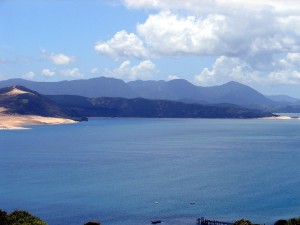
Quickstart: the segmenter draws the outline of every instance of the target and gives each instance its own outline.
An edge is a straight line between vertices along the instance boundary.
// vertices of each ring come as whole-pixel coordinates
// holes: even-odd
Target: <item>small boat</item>
[[[156,220],[158,221],[151,221],[151,224],[159,224],[163,222],[160,220]]]

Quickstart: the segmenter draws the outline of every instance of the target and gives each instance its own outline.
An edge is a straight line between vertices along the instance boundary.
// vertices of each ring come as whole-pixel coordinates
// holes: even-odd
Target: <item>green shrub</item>
[[[8,225],[7,217],[7,213],[4,211],[0,210],[0,225]]]
[[[0,210],[0,225],[47,225],[47,223],[46,223],[39,218],[32,215],[26,211],[16,210],[9,214],[8,214],[4,211]]]
[[[93,222],[88,222],[83,225],[101,225],[101,223],[99,222],[91,221]]]
[[[237,221],[232,225],[252,225],[252,223],[248,220],[242,219]]]
[[[289,219],[287,222],[287,225],[300,225],[300,217],[298,218]]]
[[[287,223],[287,220],[279,220],[277,221],[276,221],[274,225],[287,225],[288,221]]]

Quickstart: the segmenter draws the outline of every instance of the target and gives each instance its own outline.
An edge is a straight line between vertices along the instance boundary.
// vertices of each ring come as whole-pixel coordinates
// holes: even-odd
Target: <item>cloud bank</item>
[[[156,67],[154,63],[149,60],[147,60],[143,61],[136,65],[131,65],[131,63],[129,60],[125,60],[119,67],[115,69],[105,69],[104,73],[106,76],[113,77],[126,80],[127,81],[131,81],[140,79],[142,80],[153,79],[153,75],[156,71]]]
[[[74,61],[74,58],[61,53],[57,53],[59,54],[51,54],[49,57],[49,58],[54,64],[59,65],[67,65]]]
[[[62,70],[61,69],[60,74],[67,77],[76,78],[80,78],[85,76],[80,72],[80,70],[79,69],[75,67],[75,68]]]
[[[126,57],[145,58],[148,56],[148,52],[143,43],[135,34],[131,33],[127,33],[127,32],[123,30],[119,32],[118,32],[109,40],[105,42],[98,42],[95,46],[94,48],[98,53],[106,55],[114,59],[117,59]]]
[[[31,80],[35,77],[35,73],[32,71],[28,71],[30,72],[26,72],[22,77],[25,79]]]
[[[43,76],[47,78],[53,77],[55,74],[55,72],[49,69],[43,69],[41,72],[42,76]]]
[[[195,78],[199,84],[216,84],[234,79],[246,83],[259,83],[300,84],[298,76],[300,72],[299,58],[300,48],[300,3],[295,0],[233,0],[229,2],[224,0],[123,0],[123,4],[130,9],[138,10],[151,9],[152,14],[144,21],[136,25],[136,31],[132,34],[124,30],[117,32],[109,41],[100,41],[95,45],[95,49],[98,53],[106,55],[117,60],[123,58],[132,58],[147,59],[155,57],[164,57],[207,56],[216,58],[215,63],[209,68],[199,68],[199,74]]]
[[[75,57],[73,56],[69,56],[63,53],[47,53],[45,49],[42,49],[41,52],[41,58],[44,59],[48,60],[54,64],[57,65],[67,65],[71,63],[75,62]]]

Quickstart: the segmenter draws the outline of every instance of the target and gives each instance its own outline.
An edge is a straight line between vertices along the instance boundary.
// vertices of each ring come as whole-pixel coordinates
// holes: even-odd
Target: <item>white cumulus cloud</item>
[[[54,76],[55,74],[55,72],[49,69],[43,69],[41,72],[41,74],[45,77],[49,78]]]
[[[24,79],[32,80],[35,76],[35,73],[31,71],[30,71],[26,73],[22,76]]]
[[[115,69],[105,69],[104,73],[105,73],[106,76],[118,78],[130,81],[139,79],[143,80],[148,79],[152,79],[153,77],[153,73],[157,72],[156,71],[156,67],[154,63],[149,60],[147,60],[143,61],[136,65],[131,65],[131,63],[129,60],[125,60],[119,67]]]
[[[225,51],[223,43],[219,38],[219,34],[226,25],[226,17],[219,15],[211,15],[204,19],[193,16],[183,17],[178,16],[169,12],[163,12],[158,14],[149,16],[145,23],[137,25],[138,34],[145,39],[145,41],[154,51],[164,55],[178,55],[185,54],[208,55],[214,54],[217,52]]]
[[[296,19],[300,20],[300,16],[293,16],[293,19],[289,18],[284,20],[285,14],[279,14],[272,8],[265,8],[259,11],[252,11],[245,8],[244,10],[224,13],[194,14],[192,16],[182,15],[169,11],[164,11],[149,16],[144,23],[138,24],[136,28],[136,34],[131,33],[129,34],[124,30],[116,33],[113,38],[105,42],[99,42],[95,47],[96,51],[116,59],[123,57],[134,57],[138,58],[149,57],[156,55],[167,56],[182,55],[217,56],[224,55],[230,57],[239,57],[256,67],[263,70],[267,64],[271,64],[274,57],[278,54],[294,51],[300,51],[300,32],[293,28]]]
[[[274,84],[294,85],[299,85],[300,83],[300,71],[295,70],[291,71],[284,70],[282,71],[275,71],[270,73],[267,77],[267,82]]]
[[[195,79],[196,83],[207,86],[210,86],[216,84],[222,84],[233,80],[248,84],[259,78],[258,74],[252,69],[250,65],[236,57],[232,57],[220,56],[213,65],[211,70],[208,68],[204,68],[201,73],[201,74],[196,76]]]
[[[147,48],[149,56],[167,57],[172,56],[183,57],[191,55],[203,57],[207,56],[216,58],[215,63],[210,67],[202,69],[202,73],[195,78],[199,83],[212,85],[234,80],[246,83],[273,84],[299,84],[300,58],[300,5],[298,0],[196,0],[123,0],[124,5],[131,9],[151,9],[151,13],[146,20],[137,24],[135,33],[133,35],[143,43],[143,49]]]
[[[60,65],[67,65],[75,61],[75,57],[74,56],[70,56],[63,53],[48,53],[45,49],[41,49],[41,58],[44,59],[51,61],[53,64]]]
[[[207,55],[218,56],[222,55],[240,57],[260,66],[259,62],[264,61],[269,62],[277,54],[300,50],[300,44],[299,37],[294,31],[286,32],[285,29],[279,21],[275,13],[272,9],[267,9],[254,13],[247,11],[230,15],[226,14],[213,14],[194,16],[182,16],[169,12],[163,12],[154,15],[150,15],[145,22],[137,26],[137,33],[144,39],[146,44],[153,50],[163,55]]]
[[[167,79],[167,80],[171,80],[180,79],[178,76],[174,75],[169,75]]]
[[[78,68],[74,68],[70,69],[62,70],[60,71],[63,76],[75,78],[80,78],[84,76],[80,71]]]
[[[294,70],[298,68],[300,68],[300,53],[288,53],[285,58],[280,59],[277,64],[279,68],[284,69]]]
[[[284,57],[274,61],[273,70],[267,72],[255,69],[249,64],[244,60],[234,57],[221,56],[216,60],[211,69],[205,67],[200,74],[195,77],[195,83],[202,85],[209,86],[217,84],[222,84],[234,80],[243,83],[251,85],[265,85],[276,84],[280,85],[293,84],[300,84],[300,68],[299,66],[300,62],[297,60],[300,55],[297,53],[287,53]]]
[[[61,65],[65,65],[69,64],[75,60],[74,57],[70,56],[60,53],[56,54],[51,54],[49,57],[49,58],[54,64]]]
[[[90,72],[90,73],[95,74],[99,73],[99,69],[96,67],[95,67],[91,69]]]
[[[111,39],[105,42],[99,42],[95,45],[94,49],[100,54],[106,55],[114,59],[118,59],[120,58],[127,57],[144,58],[148,56],[148,52],[144,45],[143,41],[138,38],[135,34],[126,32],[127,31],[122,30],[122,31],[117,32]]]

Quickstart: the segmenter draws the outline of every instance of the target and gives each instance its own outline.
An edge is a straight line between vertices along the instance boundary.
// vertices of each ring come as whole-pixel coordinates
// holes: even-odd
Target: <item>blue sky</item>
[[[218,85],[234,80],[248,85],[266,94],[286,94],[300,98],[300,5],[297,0],[233,0],[229,1],[221,0],[75,0],[0,0],[0,80],[19,77],[37,81],[53,81],[77,79],[86,79],[99,76],[115,77],[127,81],[139,79],[167,80],[179,78],[186,79],[197,85],[206,86]]]

